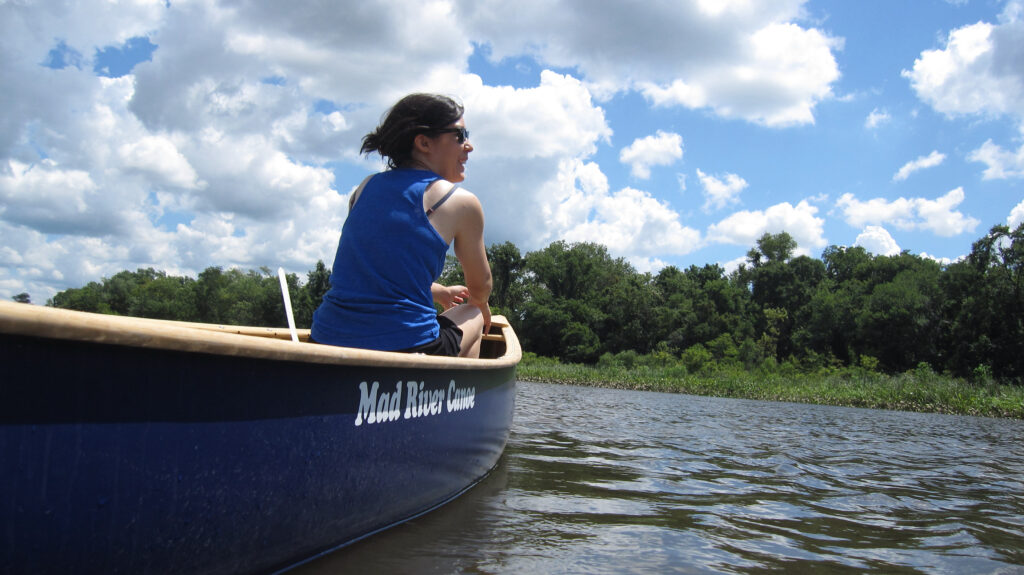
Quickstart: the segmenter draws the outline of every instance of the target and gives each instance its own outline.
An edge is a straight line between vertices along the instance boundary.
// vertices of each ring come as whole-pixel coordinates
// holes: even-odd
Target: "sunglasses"
[[[456,127],[454,128],[443,128],[431,130],[432,132],[439,133],[455,133],[457,142],[461,145],[465,143],[469,138],[469,132],[466,128],[462,127]]]

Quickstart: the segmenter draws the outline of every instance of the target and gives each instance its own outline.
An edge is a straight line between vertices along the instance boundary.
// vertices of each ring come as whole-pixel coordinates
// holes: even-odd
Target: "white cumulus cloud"
[[[814,255],[828,244],[824,234],[824,220],[817,216],[818,208],[804,199],[795,206],[787,202],[774,205],[765,210],[739,211],[710,226],[705,236],[708,242],[752,246],[764,233],[774,233],[787,232],[797,243],[796,255]]]
[[[655,135],[637,139],[620,152],[620,161],[631,166],[631,172],[634,177],[641,179],[646,179],[650,178],[652,166],[669,166],[683,157],[683,139],[679,134],[669,133],[659,130]]]
[[[836,205],[842,212],[845,220],[849,225],[857,228],[869,225],[881,226],[887,223],[900,229],[929,231],[940,236],[949,237],[974,231],[981,222],[977,219],[963,214],[955,209],[963,202],[965,196],[963,189],[958,187],[940,197],[933,200],[922,198],[899,198],[892,200],[877,197],[863,202],[848,192],[838,199]]]
[[[1024,200],[1023,200],[1013,208],[1010,214],[1007,218],[1007,226],[1014,230],[1019,224],[1024,223]]]
[[[912,173],[925,169],[935,167],[942,164],[946,156],[938,151],[933,151],[927,156],[921,156],[903,165],[893,177],[893,181],[901,181],[906,180]]]
[[[750,31],[746,37],[735,38],[740,46],[737,58],[721,61],[687,62],[688,73],[664,82],[645,80],[639,82],[640,89],[657,106],[677,105],[689,108],[709,108],[722,117],[743,119],[771,127],[782,127],[814,123],[814,109],[817,103],[833,97],[832,84],[839,79],[840,75],[832,50],[841,48],[843,42],[815,29],[804,29],[790,22],[769,22],[759,29]]]
[[[816,105],[832,96],[832,86],[840,76],[833,51],[842,48],[842,41],[818,29],[801,26],[793,22],[803,16],[802,0],[765,0],[758,2],[708,2],[704,0],[637,4],[606,2],[597,7],[566,0],[521,0],[512,8],[502,0],[478,0],[458,4],[468,35],[485,40],[494,61],[527,53],[549,67],[578,69],[596,94],[603,98],[636,87],[657,105],[707,109],[719,115],[771,126],[787,126],[812,123]]]
[[[972,114],[1007,115],[1020,119],[1024,114],[1024,71],[1019,65],[1020,45],[1022,30],[1020,3],[1010,1],[1003,13],[1001,24],[979,22],[956,29],[949,33],[945,48],[924,51],[915,61],[912,70],[902,70],[902,75],[909,79],[918,96],[938,111],[949,115]]]
[[[859,246],[876,255],[887,256],[892,256],[900,254],[902,249],[886,229],[880,226],[867,226],[856,238],[854,245]]]
[[[707,174],[698,169],[697,174],[704,190],[705,200],[703,208],[706,212],[721,209],[729,205],[739,203],[739,194],[748,187],[748,183],[741,177],[735,174],[727,173],[720,177]]]
[[[595,242],[607,246],[611,252],[626,257],[640,267],[647,268],[653,265],[650,258],[659,255],[685,255],[703,246],[700,232],[682,224],[678,215],[668,204],[653,197],[647,192],[631,188],[610,192],[606,178],[595,163],[568,160],[561,165],[557,186],[547,191],[553,199],[547,206],[545,217],[551,239],[563,239],[574,242]]]
[[[1007,117],[1024,127],[1024,47],[1024,3],[1014,0],[1007,3],[997,23],[979,22],[958,28],[949,33],[944,48],[923,51],[911,69],[902,71],[919,97],[937,111],[950,116],[975,115],[991,118]],[[1024,146],[1013,152],[989,140],[970,154],[969,159],[987,164],[984,179],[1000,179],[1024,176]]]
[[[864,125],[866,129],[871,130],[877,129],[878,127],[891,121],[891,116],[887,111],[876,108],[866,117]]]
[[[987,167],[983,172],[983,180],[994,180],[1024,177],[1024,144],[1015,151],[1006,150],[989,139],[978,148],[968,155],[969,161],[985,163]]]

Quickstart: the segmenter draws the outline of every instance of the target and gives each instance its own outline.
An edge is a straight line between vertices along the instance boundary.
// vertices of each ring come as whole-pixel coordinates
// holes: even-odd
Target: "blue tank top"
[[[379,350],[400,350],[431,342],[440,335],[430,286],[442,273],[448,246],[429,221],[423,207],[423,195],[427,187],[440,177],[431,171],[398,169],[377,174],[368,181],[344,223],[330,279],[331,287],[314,313],[311,335],[319,343]]]

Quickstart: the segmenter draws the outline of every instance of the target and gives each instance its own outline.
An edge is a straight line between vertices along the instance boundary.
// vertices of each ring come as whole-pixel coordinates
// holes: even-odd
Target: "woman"
[[[465,164],[472,150],[460,105],[448,97],[414,93],[402,99],[390,109],[377,129],[364,137],[361,153],[379,152],[390,169],[367,178],[350,197],[350,211],[342,231],[330,280],[331,287],[313,316],[312,338],[320,343],[380,350],[469,357],[478,357],[482,333],[489,329],[491,318],[488,303],[492,282],[483,238],[484,214],[477,197],[455,184],[464,180]],[[463,270],[467,286],[442,286],[434,282],[442,272],[448,247],[451,243]],[[433,305],[436,300],[446,310],[438,316]]]

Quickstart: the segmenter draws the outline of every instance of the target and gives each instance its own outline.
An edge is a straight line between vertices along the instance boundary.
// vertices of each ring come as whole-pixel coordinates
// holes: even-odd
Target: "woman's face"
[[[461,118],[445,128],[446,132],[439,133],[431,139],[431,144],[429,157],[425,158],[425,163],[436,173],[446,180],[457,183],[465,180],[465,164],[468,160],[468,155],[474,149],[469,140],[467,132],[457,133],[458,129],[465,130],[465,119]]]

